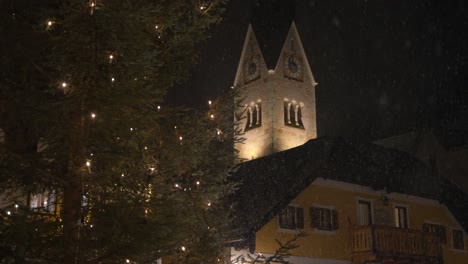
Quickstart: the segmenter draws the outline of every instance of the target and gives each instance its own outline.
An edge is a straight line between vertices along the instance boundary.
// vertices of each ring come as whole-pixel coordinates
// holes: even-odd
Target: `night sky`
[[[210,33],[211,38],[200,46],[200,61],[193,68],[190,78],[174,87],[169,95],[170,101],[185,105],[205,107],[208,99],[214,98],[229,89],[233,82],[248,24],[251,23],[259,41],[267,64],[274,68],[292,20],[296,22],[312,71],[317,82],[317,123],[319,136],[344,136],[358,139],[371,140],[382,138],[416,129],[432,129],[448,147],[462,144],[468,133],[468,79],[467,75],[468,41],[468,24],[467,7],[463,0],[454,1],[356,0],[325,1],[277,0],[233,0],[228,4],[222,24],[214,26]]]

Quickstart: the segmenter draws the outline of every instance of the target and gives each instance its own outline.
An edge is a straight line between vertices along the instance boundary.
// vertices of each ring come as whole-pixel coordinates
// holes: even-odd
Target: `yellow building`
[[[360,263],[468,263],[468,237],[466,233],[468,196],[447,181],[433,177],[423,163],[402,152],[387,149],[371,144],[354,142],[342,139],[323,139],[319,138],[308,142],[302,146],[242,164],[234,178],[243,183],[234,198],[236,211],[233,225],[235,234],[228,244],[231,263],[249,263],[249,257],[260,257],[260,261],[273,256],[280,247],[278,241],[284,244],[294,239],[298,232],[306,232],[306,236],[297,239],[298,247],[290,250],[291,256],[286,259],[292,263],[325,263],[329,264]],[[435,186],[441,191],[432,191]]]

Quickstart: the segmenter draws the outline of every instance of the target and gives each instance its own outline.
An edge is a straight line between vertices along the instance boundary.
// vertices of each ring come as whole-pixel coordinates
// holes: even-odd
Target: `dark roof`
[[[429,170],[422,162],[403,152],[385,148],[369,143],[356,142],[341,138],[321,138],[312,140],[301,146],[241,164],[236,172],[231,176],[232,181],[241,183],[240,187],[231,198],[235,213],[231,227],[235,234],[244,238],[250,237],[276,215],[283,208],[313,182],[317,177],[321,177],[345,182],[368,186],[376,190],[386,189],[388,193],[395,192],[423,197],[440,201],[448,207],[466,230],[468,230],[468,196],[448,181],[432,175]]]

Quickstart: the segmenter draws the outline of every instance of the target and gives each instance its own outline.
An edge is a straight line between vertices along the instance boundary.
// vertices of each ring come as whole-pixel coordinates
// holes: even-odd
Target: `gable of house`
[[[400,256],[409,255],[419,255],[428,259],[443,256],[445,263],[461,263],[468,255],[468,251],[454,248],[455,238],[452,231],[460,231],[464,233],[464,239],[463,243],[467,249],[468,238],[462,227],[449,211],[446,206],[435,200],[399,193],[388,193],[382,190],[376,191],[369,187],[321,178],[317,178],[295,198],[290,201],[287,208],[295,208],[303,212],[300,228],[284,225],[281,220],[286,213],[284,209],[255,233],[255,251],[264,255],[272,255],[279,246],[277,240],[284,244],[293,239],[298,231],[306,232],[307,236],[300,238],[298,248],[290,250],[294,260],[305,263],[347,263],[356,258],[364,259],[368,256],[366,250],[370,251],[372,238],[377,251],[398,252]],[[369,215],[360,213],[360,203],[370,206]],[[360,225],[367,221],[367,216],[371,217],[369,223],[375,226]],[[440,228],[441,232],[436,234],[434,228]],[[437,249],[442,245],[442,253]]]
[[[314,181],[320,178],[351,184],[365,186],[370,190],[385,190],[385,193],[399,193],[443,203],[455,217],[458,221],[460,227],[467,231],[468,223],[468,198],[466,194],[449,182],[430,173],[429,169],[421,162],[404,152],[388,149],[369,143],[356,142],[339,138],[319,138],[310,141],[301,146],[241,164],[231,179],[241,183],[239,189],[232,198],[235,214],[232,224],[235,235],[236,241],[243,241],[245,245],[255,248],[256,236],[274,220],[281,210],[287,207],[296,197],[300,197]],[[301,213],[306,217],[308,208]],[[415,226],[420,226],[422,221],[418,220]],[[303,226],[307,225],[306,219]]]

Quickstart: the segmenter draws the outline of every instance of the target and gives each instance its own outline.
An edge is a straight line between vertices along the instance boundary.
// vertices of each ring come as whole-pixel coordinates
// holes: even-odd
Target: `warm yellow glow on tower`
[[[316,83],[309,66],[297,29],[293,23],[287,36],[285,42],[274,69],[269,69],[264,60],[251,26],[249,26],[233,87],[240,89],[243,107],[236,110],[236,116],[244,133],[245,142],[236,145],[240,158],[249,160],[292,148],[304,144],[309,140],[317,137],[315,91]]]

